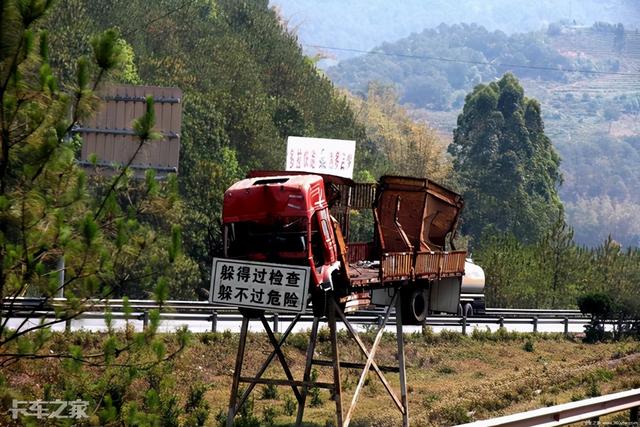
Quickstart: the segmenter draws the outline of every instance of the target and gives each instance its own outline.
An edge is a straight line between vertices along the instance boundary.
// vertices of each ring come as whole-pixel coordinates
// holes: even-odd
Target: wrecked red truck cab
[[[224,196],[223,225],[224,257],[277,263],[308,266],[311,270],[312,288],[331,281],[331,272],[339,267],[335,240],[323,180],[319,175],[290,175],[250,178],[237,182],[226,191]]]

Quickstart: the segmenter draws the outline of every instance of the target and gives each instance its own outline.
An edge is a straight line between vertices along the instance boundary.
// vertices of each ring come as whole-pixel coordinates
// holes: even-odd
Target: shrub
[[[322,405],[322,400],[319,387],[315,386],[309,389],[309,393],[311,397],[310,402],[311,407],[317,407]],[[315,383],[318,378],[318,371],[314,368],[311,372],[311,381]]]
[[[288,395],[286,395],[284,401],[284,413],[289,416],[291,416],[295,413],[297,406],[297,404],[295,400]]]
[[[277,412],[274,406],[267,406],[263,408],[263,420],[264,424],[263,425],[269,426],[273,426],[274,424],[275,417],[277,416]]]
[[[304,333],[297,333],[290,335],[287,341],[287,344],[305,353],[309,344],[309,338],[308,334]]]
[[[523,346],[523,350],[527,352],[534,352],[534,345],[533,341],[529,340],[527,340]]]
[[[268,384],[262,388],[261,399],[266,400],[277,399],[278,397],[278,393],[277,386],[273,384]]]

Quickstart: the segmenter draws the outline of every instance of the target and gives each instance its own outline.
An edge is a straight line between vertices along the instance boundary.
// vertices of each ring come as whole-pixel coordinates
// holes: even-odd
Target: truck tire
[[[401,312],[403,325],[419,325],[423,323],[427,316],[428,310],[428,295],[426,289],[411,288],[401,289]]]
[[[471,317],[475,314],[474,313],[473,307],[471,303],[466,303],[464,307],[465,318],[466,317]]]

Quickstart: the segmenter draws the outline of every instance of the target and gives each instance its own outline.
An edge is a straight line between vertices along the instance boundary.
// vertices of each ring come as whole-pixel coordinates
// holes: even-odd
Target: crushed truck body
[[[334,176],[276,171],[258,171],[231,186],[224,194],[223,220],[224,256],[231,259],[306,266],[310,269],[310,292],[314,313],[322,315],[329,298],[335,298],[347,312],[369,305],[389,305],[393,289],[400,289],[403,321],[407,323],[421,323],[429,312],[457,313],[460,299],[461,280],[464,273],[466,251],[455,250],[453,242],[463,201],[460,195],[426,178],[384,176],[375,184],[357,184],[348,179]],[[349,242],[351,211],[371,208],[373,217],[372,242]]]

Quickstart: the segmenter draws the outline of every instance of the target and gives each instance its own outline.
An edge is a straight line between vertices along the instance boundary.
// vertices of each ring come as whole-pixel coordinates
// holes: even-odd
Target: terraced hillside
[[[509,69],[519,78],[528,96],[540,99],[547,132],[562,157],[562,170],[565,177],[561,192],[569,222],[575,227],[577,242],[594,246],[610,235],[625,246],[640,246],[640,168],[636,167],[640,159],[640,35],[638,31],[625,31],[621,26],[600,23],[590,27],[552,25],[546,33],[531,33],[516,37],[512,45],[523,39],[531,41],[522,48],[529,50],[528,56],[518,58],[517,53],[494,58],[484,57],[489,61],[583,71],[575,72],[540,71],[537,75],[530,76],[535,70],[519,68]],[[413,106],[413,116],[426,121],[449,139],[461,107],[453,99],[458,96],[454,87],[449,94],[450,108],[438,108],[433,105]],[[429,86],[428,75],[403,76],[405,82],[422,78],[421,86]],[[400,41],[395,44],[386,44],[379,48],[387,52],[393,52],[395,46],[411,46],[407,41]],[[403,68],[403,58],[389,55],[384,60],[394,62],[397,68]],[[369,61],[362,60],[357,78],[362,82]],[[483,75],[483,81],[491,80],[509,68],[496,66],[493,77]],[[494,46],[478,46],[476,52],[490,53]],[[387,76],[384,71],[378,63],[374,73]],[[349,82],[349,76],[341,73],[339,83]],[[487,40],[505,40],[490,32]],[[460,64],[461,72],[469,74],[468,65]],[[431,60],[428,67],[446,67]],[[463,89],[470,90],[473,84],[470,80]],[[419,55],[425,56],[429,53],[424,49]],[[431,85],[442,84],[435,81]]]

